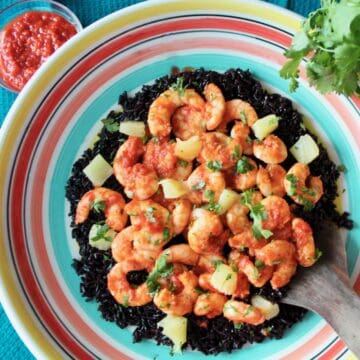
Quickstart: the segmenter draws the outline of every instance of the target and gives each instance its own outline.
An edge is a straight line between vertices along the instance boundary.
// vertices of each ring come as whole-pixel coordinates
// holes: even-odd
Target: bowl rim
[[[34,85],[38,79],[44,78],[48,70],[48,68],[54,65],[59,57],[68,52],[69,48],[73,46],[73,44],[78,44],[83,37],[92,33],[97,29],[105,24],[110,19],[123,17],[130,13],[136,12],[139,8],[152,6],[158,4],[165,4],[169,2],[165,0],[155,0],[150,2],[133,5],[127,8],[122,9],[99,20],[81,33],[77,38],[72,39],[48,62],[29,82],[26,86],[26,89],[20,95],[16,101],[16,106],[14,105],[5,120],[4,125],[4,131],[11,128],[10,120],[15,116],[16,108],[30,92],[30,88]],[[24,342],[35,355],[40,358],[49,356],[49,353],[46,353],[44,349],[39,348],[38,342],[34,339],[34,335],[28,332],[23,332],[24,328],[23,321],[14,310],[13,300],[6,296],[8,293],[4,287],[4,284],[0,284],[0,298],[3,303],[5,312],[9,317],[13,325]],[[301,17],[289,11],[274,5],[271,5],[272,8],[291,14],[293,20],[301,20]],[[0,149],[4,145],[5,131],[0,132]],[[178,0],[171,0],[171,2],[178,3],[182,2]],[[270,5],[259,1],[255,1],[264,5]],[[206,1],[199,1],[199,3],[206,4]],[[296,30],[295,22],[295,21],[293,30]],[[243,2],[249,3],[251,1],[243,1]],[[234,1],[229,0],[229,4]]]

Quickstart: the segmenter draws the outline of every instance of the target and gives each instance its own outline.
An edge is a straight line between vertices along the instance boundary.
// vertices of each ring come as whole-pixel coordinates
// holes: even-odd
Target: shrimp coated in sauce
[[[173,292],[167,288],[162,289],[155,295],[153,300],[155,305],[161,310],[166,313],[175,316],[182,316],[188,313],[192,312],[195,303],[198,297],[198,293],[196,292],[196,288],[198,284],[198,279],[196,275],[191,271],[185,271],[180,274],[177,277],[180,283],[179,287],[180,291],[175,291]]]
[[[261,193],[265,196],[276,195],[280,197],[284,197],[286,193],[284,185],[284,180],[286,175],[286,171],[281,165],[275,164],[268,164],[265,168],[261,166],[259,168],[256,179],[256,183]]]
[[[202,164],[195,169],[191,174],[187,180],[187,185],[190,191],[186,196],[192,203],[198,205],[209,202],[210,198],[209,194],[212,194],[214,201],[218,201],[220,195],[225,188],[226,184],[224,176],[220,171],[213,171],[208,168],[206,164]]]
[[[237,323],[246,323],[256,325],[262,324],[265,320],[265,318],[261,311],[258,308],[241,301],[232,300],[228,300],[225,304],[223,309],[223,313],[224,317],[232,321],[236,324]]]
[[[248,217],[249,209],[249,208],[241,203],[241,200],[237,200],[226,213],[226,223],[228,227],[229,227],[233,234],[238,234],[251,227],[251,223]]]
[[[157,191],[159,186],[157,174],[154,169],[144,164],[139,162],[144,154],[145,150],[142,140],[138,137],[130,136],[125,143],[120,146],[115,156],[114,162],[113,164],[114,174],[119,183],[124,186],[124,191],[129,198],[136,198],[141,200],[149,198]]]
[[[181,89],[177,90],[173,89],[168,89],[155,99],[150,106],[148,114],[148,125],[151,134],[159,138],[167,137],[171,131],[171,119],[176,109],[182,106],[187,105],[201,112],[205,107],[205,103],[201,96],[192,89]]]
[[[264,206],[264,210],[266,214],[266,218],[262,222],[262,227],[267,230],[280,229],[285,226],[285,224],[289,222],[291,218],[290,208],[287,202],[283,198],[273,195],[261,200],[261,204]]]
[[[128,218],[126,212],[124,211],[125,205],[125,201],[121,194],[113,190],[102,187],[97,187],[97,188],[90,190],[83,195],[78,204],[76,209],[75,218],[75,223],[78,224],[83,223],[88,217],[92,208],[95,206],[96,202],[103,203],[105,207],[103,211],[104,211],[106,224],[111,228],[117,232],[122,230],[125,226]]]
[[[297,260],[300,265],[305,267],[309,267],[313,265],[316,261],[316,251],[314,239],[312,230],[309,224],[300,218],[294,218],[292,221],[292,238],[295,242],[296,246],[296,254]]]
[[[319,201],[323,193],[323,185],[320,177],[311,176],[309,166],[305,164],[301,163],[296,163],[290,168],[285,177],[284,182],[284,186],[287,193],[295,202],[301,205],[314,204]]]
[[[215,130],[219,126],[223,119],[223,116],[225,112],[225,100],[221,90],[220,91],[219,87],[212,83],[206,85],[204,91],[204,95],[206,99],[205,109],[205,113],[206,123],[207,130]]]
[[[219,254],[226,242],[229,236],[227,232],[224,232],[224,228],[219,216],[210,211],[201,208],[197,208],[192,211],[191,218],[191,222],[189,227],[187,236],[190,247],[196,252],[200,254]]]
[[[238,99],[234,99],[226,102],[225,112],[222,123],[221,122],[220,127],[224,127],[233,120],[238,120],[242,121],[245,125],[252,126],[258,118],[258,116],[254,108],[248,103],[242,100]]]
[[[205,316],[208,318],[213,318],[222,314],[224,306],[228,298],[224,295],[219,293],[210,292],[208,293],[199,295],[196,301],[194,308],[194,314],[198,316]]]
[[[154,169],[159,177],[160,178],[170,178],[180,180],[185,180],[190,174],[192,170],[192,162],[181,161],[175,154],[175,149],[176,143],[171,143],[165,139],[155,141],[151,140],[146,144],[146,148],[143,160],[143,163],[150,168]]]
[[[201,136],[202,146],[201,150],[197,158],[199,162],[206,163],[209,168],[211,168],[211,164],[215,163],[219,165],[220,169],[224,169],[228,168],[232,166],[236,163],[236,156],[237,154],[241,155],[242,150],[235,140],[219,132],[210,132],[204,134]]]
[[[267,136],[264,140],[260,141],[255,141],[253,145],[253,153],[255,157],[267,164],[277,164],[281,163],[286,159],[288,154],[286,146],[280,138],[272,134]]]
[[[149,293],[147,287],[146,282],[140,285],[135,287],[130,284],[127,279],[127,273],[131,271],[144,269],[143,264],[135,261],[127,260],[120,263],[115,264],[108,274],[107,279],[107,286],[109,291],[116,301],[126,307],[129,306],[142,306],[150,302],[151,302],[152,298]]]
[[[187,140],[193,136],[201,136],[205,131],[206,127],[206,123],[204,119],[204,113],[192,107],[188,106],[182,106],[176,110],[172,118],[172,128],[174,133],[176,137],[182,140]]]

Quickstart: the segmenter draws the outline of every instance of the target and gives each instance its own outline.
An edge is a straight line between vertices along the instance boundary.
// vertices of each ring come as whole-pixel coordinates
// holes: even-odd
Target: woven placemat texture
[[[84,27],[88,26],[97,20],[115,11],[128,6],[141,2],[142,0],[65,0],[59,1],[70,8],[78,17]],[[25,360],[34,358],[23,344],[11,325],[0,304],[0,358],[5,360],[10,359],[14,360],[18,359]],[[319,7],[320,0],[269,0],[268,2],[290,9],[304,16],[308,16],[308,13]],[[16,98],[16,94],[0,88],[0,126],[6,115]],[[0,10],[17,1],[0,0]]]

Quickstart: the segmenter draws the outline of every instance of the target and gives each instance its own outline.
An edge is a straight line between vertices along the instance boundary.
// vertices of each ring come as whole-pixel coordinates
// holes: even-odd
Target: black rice
[[[120,113],[110,112],[108,117],[118,123],[125,119],[146,122],[149,105],[158,95],[175,83],[178,76],[183,76],[185,86],[191,87],[201,94],[206,84],[212,82],[219,86],[227,100],[239,98],[250,103],[256,110],[260,117],[270,114],[275,114],[281,117],[280,125],[275,132],[285,143],[289,147],[293,145],[299,137],[307,132],[302,123],[302,117],[293,107],[291,101],[277,94],[270,94],[262,88],[261,84],[251,76],[250,72],[234,68],[222,74],[216,72],[200,69],[194,71],[166,76],[156,80],[153,85],[145,85],[136,95],[130,96],[125,92],[119,98],[119,102],[123,107],[124,111]],[[107,290],[106,281],[107,274],[114,264],[110,251],[100,251],[88,244],[88,232],[93,223],[103,220],[102,214],[91,213],[90,217],[83,224],[77,225],[72,221],[72,235],[80,247],[80,260],[74,260],[73,266],[80,278],[80,291],[87,300],[97,302],[99,310],[105,320],[112,321],[122,328],[132,325],[136,326],[133,335],[134,342],[147,338],[152,338],[159,344],[171,345],[171,341],[163,336],[156,324],[166,315],[152,304],[139,307],[125,307],[118,304]],[[280,313],[277,317],[257,326],[244,324],[241,328],[235,328],[233,323],[221,316],[209,320],[205,317],[197,317],[192,314],[188,315],[188,347],[199,350],[206,354],[216,354],[220,352],[230,352],[241,347],[248,342],[261,342],[265,338],[281,338],[287,328],[302,319],[306,311],[300,308],[280,303]],[[305,211],[287,198],[288,202],[292,203],[293,211],[311,224],[315,234],[321,225],[331,222],[351,230],[353,226],[348,213],[339,214],[333,202],[337,194],[336,182],[339,176],[338,168],[330,159],[325,149],[320,145],[320,156],[310,164],[312,174],[321,176],[324,186],[324,195],[312,211]],[[66,196],[70,203],[70,215],[73,221],[76,207],[79,200],[85,192],[93,187],[82,171],[94,156],[101,153],[106,160],[111,163],[117,149],[126,137],[117,131],[112,133],[104,126],[93,149],[88,149],[74,165],[66,187]],[[286,287],[276,291],[267,285],[260,289],[251,289],[251,295],[258,293],[273,301],[278,301],[286,295]],[[138,271],[127,274],[129,282],[135,285],[141,284],[147,276],[146,271]],[[103,186],[119,191],[125,196],[120,185],[112,175]],[[290,154],[283,164],[288,169],[296,160]],[[169,245],[185,241],[181,236],[177,236]]]

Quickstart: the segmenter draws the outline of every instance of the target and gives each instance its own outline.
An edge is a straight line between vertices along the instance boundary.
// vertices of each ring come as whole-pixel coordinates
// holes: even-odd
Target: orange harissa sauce
[[[21,90],[34,73],[47,58],[67,40],[77,33],[75,26],[61,16],[51,12],[29,11],[16,18],[5,27],[0,34],[0,76],[10,87],[16,90]]]

